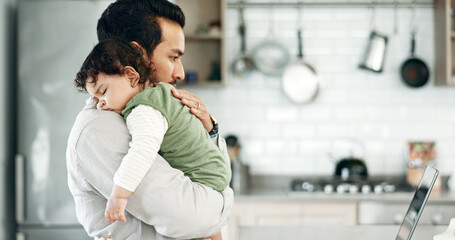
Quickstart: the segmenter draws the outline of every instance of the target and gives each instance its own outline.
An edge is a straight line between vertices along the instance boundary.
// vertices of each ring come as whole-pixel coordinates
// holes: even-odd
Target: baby
[[[132,138],[128,152],[124,157],[120,166],[114,176],[114,187],[108,200],[105,215],[108,222],[121,221],[126,221],[124,213],[128,199],[133,193],[151,166],[158,153],[173,167],[179,169],[194,182],[200,183],[217,191],[222,191],[228,186],[231,176],[230,168],[223,154],[213,142],[202,124],[197,117],[190,113],[189,108],[181,103],[179,99],[173,97],[171,84],[155,82],[154,71],[144,60],[140,51],[132,45],[123,41],[108,39],[97,44],[84,62],[75,79],[76,86],[79,90],[88,92],[97,103],[98,109],[112,111],[123,115]],[[209,238],[214,239],[221,239],[221,233]]]

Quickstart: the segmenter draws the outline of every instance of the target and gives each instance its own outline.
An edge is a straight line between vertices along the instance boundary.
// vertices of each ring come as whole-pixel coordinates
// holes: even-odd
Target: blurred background
[[[237,194],[235,214],[225,239],[254,239],[252,232],[263,231],[250,227],[269,226],[357,225],[398,225],[402,219],[399,214],[405,210],[424,167],[429,164],[440,169],[439,189],[443,194],[434,202],[436,210],[427,216],[429,226],[446,226],[455,213],[453,206],[455,198],[450,192],[450,177],[455,171],[455,85],[453,55],[453,4],[448,0],[383,0],[379,1],[345,0],[175,0],[187,17],[184,63],[186,78],[179,86],[193,92],[203,100],[208,110],[219,122],[221,135],[227,137],[233,172],[232,185]],[[87,96],[76,92],[72,81],[85,56],[96,43],[96,21],[110,1],[90,1],[2,0],[0,4],[0,92],[0,148],[0,239],[21,239],[61,239],[69,233],[74,233],[74,239],[86,239],[75,217],[73,201],[66,184],[65,146],[70,129]],[[391,199],[398,206],[382,220],[370,220],[362,215],[362,209],[380,216],[383,206],[391,206]],[[308,220],[302,202],[325,214]],[[385,204],[370,210],[370,200]],[[426,236],[432,236],[438,228],[430,228]],[[323,199],[328,205],[310,205]],[[258,213],[274,209],[264,217]],[[413,38],[415,45],[414,53],[410,53]],[[336,209],[349,209],[339,214]]]

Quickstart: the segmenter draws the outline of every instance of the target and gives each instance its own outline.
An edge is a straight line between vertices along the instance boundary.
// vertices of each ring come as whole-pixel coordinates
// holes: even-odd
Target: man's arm
[[[191,238],[209,236],[215,234],[227,220],[233,203],[232,189],[225,190],[222,194],[200,184],[191,182],[189,178],[185,177],[181,171],[170,167],[168,163],[158,156],[150,170],[129,200],[127,210],[137,218],[155,227],[158,232],[168,237],[181,238]],[[114,174],[127,151],[130,138],[123,119],[114,113],[105,111],[90,110],[97,116],[82,131],[76,147],[80,160],[79,171],[86,180],[106,198],[111,194]]]

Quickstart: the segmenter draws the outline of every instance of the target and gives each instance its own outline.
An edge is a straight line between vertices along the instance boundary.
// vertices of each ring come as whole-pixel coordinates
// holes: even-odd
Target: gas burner
[[[291,190],[295,192],[322,192],[328,194],[334,193],[343,194],[372,194],[370,193],[378,194],[398,192],[411,192],[416,189],[403,181],[386,181],[383,179],[370,179],[344,180],[333,178],[324,179],[320,179],[296,179],[292,180],[291,185]]]

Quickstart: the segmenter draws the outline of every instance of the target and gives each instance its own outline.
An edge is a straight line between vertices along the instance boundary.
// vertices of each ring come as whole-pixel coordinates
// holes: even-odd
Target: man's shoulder
[[[79,139],[81,134],[87,131],[95,134],[100,131],[116,129],[121,132],[122,127],[126,128],[123,118],[118,114],[114,112],[108,111],[103,111],[95,109],[96,108],[85,107],[77,116],[70,133],[68,141],[69,146],[72,142],[74,146]]]

